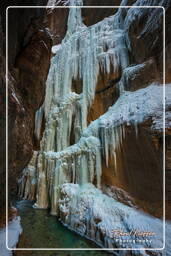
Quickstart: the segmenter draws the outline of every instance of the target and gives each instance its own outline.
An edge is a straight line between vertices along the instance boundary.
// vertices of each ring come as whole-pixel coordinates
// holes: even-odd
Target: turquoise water
[[[18,246],[18,248],[97,248],[97,245],[90,241],[84,238],[69,230],[60,223],[55,216],[51,216],[47,210],[37,210],[32,207],[32,203],[26,200],[22,200],[15,203],[18,210],[18,214],[21,218],[21,223],[23,230]],[[87,255],[94,256],[109,256],[110,254],[106,252],[102,251],[82,251],[77,251],[19,251],[15,254],[18,255],[27,256],[25,255],[34,256],[83,256]]]

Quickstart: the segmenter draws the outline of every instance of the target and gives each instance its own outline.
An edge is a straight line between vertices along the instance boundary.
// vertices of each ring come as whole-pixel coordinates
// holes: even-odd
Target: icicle
[[[51,190],[51,214],[53,215],[57,215],[58,213],[58,206],[57,206],[59,198],[59,191],[60,177],[59,179],[60,174],[61,162],[60,160],[56,162],[56,167],[57,168],[53,169],[53,180]]]
[[[45,116],[47,117],[49,110],[53,107],[54,97],[56,102],[66,95],[71,93],[71,88],[72,80],[80,80],[83,89],[82,98],[80,101],[81,114],[76,112],[76,119],[79,120],[79,125],[80,133],[87,125],[87,110],[91,105],[94,98],[97,81],[100,69],[107,74],[114,71],[115,72],[128,66],[129,62],[128,59],[128,55],[125,42],[125,33],[118,23],[118,18],[123,16],[121,9],[113,16],[106,18],[102,21],[92,26],[87,27],[82,23],[81,12],[81,8],[70,8],[68,23],[68,27],[66,36],[56,51],[56,56],[52,58],[51,66],[47,82],[47,88],[45,104]],[[70,5],[76,5],[81,6],[83,1],[70,0]],[[76,137],[80,137],[76,129]]]
[[[101,155],[101,151],[99,147],[96,147],[96,152],[95,156],[96,160],[96,172],[97,184],[97,188],[99,188],[100,190],[101,186],[101,182],[102,168]]]
[[[134,126],[135,130],[136,138],[138,138],[138,125],[135,121]]]
[[[117,175],[117,162],[116,153],[117,152],[113,151],[114,160],[115,170],[115,175]]]
[[[92,184],[93,183],[94,177],[95,176],[94,171],[94,166],[95,168],[94,163],[94,157],[91,151],[88,153],[88,164],[89,176],[89,180]]]
[[[108,167],[108,163],[109,153],[109,142],[108,138],[109,140],[108,136],[108,132],[107,128],[105,128],[104,133],[104,146],[103,144],[105,151],[105,158],[107,167]]]
[[[81,8],[75,7],[77,8],[70,8],[68,20],[67,35],[65,36],[69,37],[76,32],[79,28],[83,26],[81,12]],[[69,6],[82,6],[83,4],[82,0],[69,0]]]
[[[42,154],[39,154],[38,159],[37,167],[38,175],[37,193],[37,197],[36,202],[34,205],[35,208],[41,208],[45,209],[48,208],[48,198],[47,187],[46,170],[43,168],[44,158]]]
[[[39,140],[40,138],[41,129],[43,117],[44,111],[44,104],[43,104],[36,113],[35,118],[35,130],[34,132],[37,139]]]
[[[19,190],[18,195],[22,198],[30,200],[35,200],[37,183],[37,175],[36,171],[37,167],[37,161],[38,153],[39,152],[35,151],[33,153],[32,159],[31,159],[29,164],[28,165],[23,171],[22,177],[18,180],[19,188]]]
[[[81,158],[80,173],[80,182],[78,183],[83,184],[84,184],[88,182],[88,164],[87,157],[86,155],[82,155]]]

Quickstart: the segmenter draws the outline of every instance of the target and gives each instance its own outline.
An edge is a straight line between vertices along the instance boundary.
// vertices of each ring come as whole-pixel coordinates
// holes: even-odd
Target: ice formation
[[[138,250],[138,248],[163,248],[163,221],[145,214],[131,207],[125,205],[105,195],[91,184],[85,184],[81,186],[77,184],[63,184],[60,188],[61,192],[60,201],[60,219],[67,227],[91,239],[104,248],[134,248]],[[170,231],[170,224],[168,228]]]
[[[82,23],[81,12],[81,8],[71,8],[69,13],[67,33],[60,46],[61,47],[56,47],[56,54],[52,59],[51,67],[47,82],[47,88],[45,104],[45,115],[47,116],[51,107],[54,96],[57,100],[67,94],[71,93],[72,88],[71,87],[73,80],[79,80],[82,85],[82,94],[81,109],[82,111],[80,127],[82,129],[86,127],[87,108],[91,105],[93,99],[94,99],[96,83],[100,72],[107,73],[113,73],[123,69],[128,66],[129,62],[128,57],[128,52],[126,46],[126,42],[124,30],[121,28],[123,27],[122,10],[120,10],[113,16],[106,18],[102,21],[92,26],[88,27]],[[71,0],[69,5],[82,5],[82,1]]]
[[[50,208],[53,215],[61,216],[62,221],[70,227],[94,240],[101,245],[108,247],[120,246],[113,242],[110,236],[111,228],[122,228],[128,231],[133,227],[140,228],[144,225],[151,227],[150,217],[142,215],[104,195],[100,192],[101,184],[102,166],[101,161],[103,156],[108,166],[109,157],[113,157],[115,165],[115,175],[117,175],[117,152],[122,146],[125,135],[125,126],[133,125],[138,135],[138,124],[151,117],[154,126],[157,121],[157,114],[163,110],[163,85],[153,84],[145,88],[133,92],[127,91],[129,78],[135,75],[138,70],[143,68],[143,64],[129,66],[128,50],[129,42],[125,27],[129,25],[129,19],[124,20],[127,13],[132,11],[119,8],[115,15],[108,17],[94,25],[88,27],[83,24],[81,17],[81,8],[70,8],[69,12],[67,33],[61,44],[53,47],[52,51],[55,55],[52,60],[47,82],[45,101],[41,108],[36,112],[35,127],[35,136],[40,139],[42,119],[45,115],[45,129],[41,143],[39,152],[34,152],[32,159],[29,164],[23,171],[23,176],[19,181],[20,185],[19,194],[26,199],[35,200],[35,208]],[[120,91],[120,98],[108,110],[105,114],[94,121],[87,128],[87,112],[93,101],[97,82],[100,74],[117,73],[121,71],[122,75],[121,80],[117,85]],[[171,85],[166,85],[166,107],[170,107]],[[81,88],[80,94],[73,91],[72,85],[74,81],[78,81]],[[70,6],[82,6],[82,0],[69,0]],[[79,226],[79,218],[84,218],[84,225]],[[133,222],[134,217],[138,219],[142,226],[138,226],[138,222]],[[162,242],[159,236],[158,240],[158,247],[162,246]],[[161,223],[154,219],[157,227],[161,227]],[[78,216],[75,212],[80,201]],[[122,1],[121,5],[126,5],[126,1]],[[61,198],[61,193],[65,194],[65,198]],[[68,186],[63,183],[73,183]],[[98,189],[94,187],[88,183],[94,184]],[[109,219],[113,225],[110,226]],[[71,215],[72,210],[75,215]],[[145,245],[150,247],[154,245]]]
[[[80,183],[87,182],[92,182],[96,179],[97,186],[100,187],[101,166],[101,150],[98,136],[86,138],[81,138],[82,132],[87,126],[87,110],[90,106],[94,98],[97,80],[100,73],[110,73],[117,72],[127,67],[129,62],[127,49],[125,43],[125,36],[123,28],[123,23],[122,10],[120,10],[113,16],[106,18],[102,21],[92,26],[88,27],[83,24],[81,16],[81,8],[71,8],[69,13],[68,22],[68,29],[65,37],[60,45],[53,47],[56,54],[51,61],[51,65],[47,81],[47,87],[44,105],[36,112],[35,127],[35,135],[39,140],[41,129],[41,125],[43,113],[45,113],[46,122],[45,129],[41,143],[41,149],[34,160],[35,154],[29,166],[24,171],[24,175],[25,179],[21,179],[20,194],[26,198],[33,198],[35,179],[38,187],[37,201],[36,204],[39,207],[48,207],[47,203],[49,196],[44,196],[43,192],[39,192],[39,190],[46,191],[45,194],[49,193],[49,185],[46,186],[47,177],[51,177],[53,172],[60,172],[64,177],[62,180],[55,183],[54,187],[62,183],[66,178],[68,182],[76,182]],[[72,81],[79,80],[82,87],[82,93],[78,94],[72,91]],[[71,178],[67,179],[64,174],[70,164],[77,167],[76,171],[74,166],[72,172],[72,176],[76,175],[77,179]],[[72,6],[77,5],[82,5],[82,1],[73,0],[68,3]],[[59,160],[51,160],[52,151],[55,152],[56,159],[60,156]],[[71,138],[77,144],[71,147]],[[70,159],[63,163],[65,158]],[[30,192],[28,192],[29,185],[30,183]],[[81,153],[81,160],[78,158]],[[35,172],[36,167],[37,173]]]
[[[32,158],[28,165],[23,171],[22,177],[18,181],[20,185],[19,188],[19,194],[23,199],[34,200],[35,198],[36,193],[37,173],[36,174],[37,166],[37,162],[38,152],[36,151],[34,151]]]
[[[44,105],[42,105],[38,110],[36,113],[35,118],[35,128],[34,133],[36,137],[39,141],[41,133],[42,122],[44,113]]]
[[[153,128],[158,118],[159,113],[160,115],[160,130],[164,129],[163,128],[164,120],[163,110],[165,105],[166,111],[171,105],[170,101],[171,97],[171,84],[166,84],[164,89],[163,85],[156,84],[152,84],[147,87],[133,92],[127,91],[124,92],[113,106],[109,108],[107,112],[98,119],[92,122],[89,127],[84,130],[82,136],[98,136],[100,140],[102,149],[103,149],[103,154],[106,160],[106,163],[108,163],[108,158],[109,154],[114,156],[116,159],[116,150],[120,148],[123,140],[125,136],[125,126],[132,126],[135,128],[135,132],[138,133],[138,124],[143,122],[150,118],[151,118],[153,122],[152,127]],[[165,92],[165,100],[164,97],[164,90]]]

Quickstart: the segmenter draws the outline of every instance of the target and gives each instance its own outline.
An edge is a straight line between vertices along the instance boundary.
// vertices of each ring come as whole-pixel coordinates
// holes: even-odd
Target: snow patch
[[[15,249],[18,242],[19,237],[22,232],[22,229],[20,223],[20,217],[18,216],[13,219],[13,220],[8,223],[8,247],[14,249]],[[12,251],[8,250],[6,247],[6,228],[2,228],[4,229],[0,229],[0,244],[1,256],[13,256]]]

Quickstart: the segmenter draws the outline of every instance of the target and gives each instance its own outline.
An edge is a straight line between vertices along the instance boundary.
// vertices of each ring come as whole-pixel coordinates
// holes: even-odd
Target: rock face
[[[8,173],[11,178],[9,181],[9,191],[16,189],[16,179],[21,171],[29,161],[32,155],[34,140],[33,134],[34,128],[34,118],[36,110],[38,109],[44,100],[45,90],[45,83],[49,67],[51,51],[52,41],[51,37],[47,29],[44,21],[46,12],[45,9],[16,9],[10,8],[8,11],[8,66],[9,70],[8,75],[8,133],[9,137],[8,154],[9,158],[8,165]],[[1,41],[1,73],[1,94],[2,98],[1,107],[2,111],[1,120],[1,158],[1,174],[4,178],[1,181],[0,187],[2,203],[1,204],[1,217],[4,213],[4,209],[2,205],[5,207],[5,37],[5,9],[12,3],[9,1],[2,2],[1,22],[2,26],[0,30],[2,40]],[[45,5],[47,1],[25,1],[25,5]],[[11,4],[22,5],[23,1],[16,1]]]
[[[51,40],[50,37],[46,31],[38,31],[32,38],[29,44],[22,52],[18,57],[15,68],[17,73],[17,77],[11,76],[9,91],[9,159],[9,174],[19,172],[23,169],[28,162],[32,154],[33,147],[34,131],[34,119],[35,111],[40,107],[43,102],[45,93],[45,86],[46,76],[48,71],[50,59]],[[15,180],[11,181],[11,185],[14,184],[15,186]],[[25,140],[28,143],[24,143]],[[21,129],[23,132],[21,133]]]
[[[162,57],[162,21],[163,9],[129,9],[119,8],[112,16],[105,18],[101,21],[95,20],[95,24],[91,19],[88,28],[84,23],[89,12],[83,11],[83,21],[80,8],[69,10],[67,32],[61,44],[56,45],[53,49],[54,54],[48,76],[45,100],[43,105],[36,114],[36,121],[35,134],[40,134],[43,112],[45,117],[45,128],[41,142],[39,151],[35,151],[32,159],[28,166],[23,170],[23,174],[19,182],[21,196],[28,199],[34,199],[36,208],[50,208],[52,214],[61,218],[64,224],[100,244],[109,248],[118,247],[114,240],[108,237],[111,227],[105,223],[105,233],[100,226],[109,218],[114,224],[113,228],[121,228],[130,230],[131,223],[124,217],[128,209],[125,202],[133,208],[140,208],[154,216],[162,219],[163,177],[163,90]],[[165,99],[166,103],[166,129],[168,140],[167,154],[169,151],[169,146],[171,95],[171,86],[167,69],[166,71],[167,82]],[[102,210],[100,217],[96,215],[98,211],[91,202],[99,203],[100,199],[111,202],[113,211],[117,210],[109,216]],[[145,218],[140,210],[136,210],[136,216],[141,219],[144,224],[137,227],[141,230],[146,225],[150,228],[149,223],[151,218],[156,222],[160,223],[156,231],[159,235],[162,224],[161,220],[147,216]],[[122,1],[121,5],[130,4],[141,6],[145,2],[139,1]],[[120,207],[126,209],[120,214],[113,199],[121,202]],[[167,179],[169,182],[169,167],[170,159],[167,155]],[[82,1],[71,0],[70,5],[82,5]],[[165,5],[166,14],[169,10],[169,1],[159,3]],[[160,237],[157,241],[157,247],[162,247],[162,239]],[[166,200],[169,206],[170,196],[168,187]],[[146,244],[148,248],[155,248],[156,244]],[[84,190],[87,183],[94,184],[98,189],[90,185]],[[101,210],[106,208],[105,204],[101,203]],[[114,217],[123,218],[121,222]],[[83,189],[83,195],[78,189]],[[141,50],[137,51],[138,44]],[[134,213],[135,209],[129,210]],[[167,218],[171,218],[168,213]],[[105,195],[100,191],[104,191]]]

